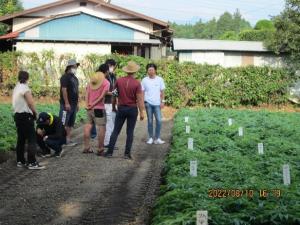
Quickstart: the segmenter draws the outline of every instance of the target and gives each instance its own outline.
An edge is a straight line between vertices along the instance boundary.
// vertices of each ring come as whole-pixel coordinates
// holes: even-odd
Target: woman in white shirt
[[[13,91],[13,96],[12,101],[14,113],[14,118],[17,130],[17,144],[16,148],[17,160],[17,167],[27,167],[29,169],[44,169],[44,167],[39,165],[35,158],[36,150],[36,138],[34,121],[36,118],[37,112],[34,103],[30,88],[29,88],[27,83],[29,78],[28,72],[24,71],[20,71],[18,77],[19,82],[18,82]],[[25,156],[24,158],[25,142],[28,141],[27,160],[27,165],[26,165]]]

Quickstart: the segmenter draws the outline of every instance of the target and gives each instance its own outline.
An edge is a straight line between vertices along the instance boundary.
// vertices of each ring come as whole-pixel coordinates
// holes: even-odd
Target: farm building
[[[57,54],[69,53],[73,53],[79,57],[91,53],[105,54],[116,53],[141,56],[146,58],[159,59],[166,55],[166,47],[170,44],[172,33],[167,23],[159,20],[109,3],[109,1],[97,0],[61,0],[59,1],[34,8],[10,15],[0,17],[0,22],[10,25],[11,31],[0,37],[0,43],[1,49],[12,50],[18,50],[26,52],[36,52],[53,49]]]
[[[236,67],[252,65],[257,66],[271,66],[278,67],[282,66],[283,62],[282,56],[278,56],[273,53],[264,47],[262,42],[246,41],[232,41],[214,40],[192,39],[184,39],[174,38],[173,43],[173,50],[176,51],[180,62],[190,61],[201,64],[219,65],[225,67]]]

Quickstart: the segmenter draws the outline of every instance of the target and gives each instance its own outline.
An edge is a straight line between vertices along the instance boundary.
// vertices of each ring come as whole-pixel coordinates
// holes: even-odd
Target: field
[[[0,104],[0,125],[1,123],[0,130],[0,151],[6,151],[10,150],[14,148],[16,144],[16,133],[15,124],[13,118],[12,108],[10,104]],[[41,104],[37,106],[38,113],[44,111],[53,113],[54,115],[58,115],[59,109],[59,105],[57,104]],[[77,115],[76,122],[77,123],[79,123],[83,121],[85,117],[85,112],[82,108]]]
[[[299,113],[272,113],[264,111],[260,112],[217,109],[202,109],[200,110],[182,110],[176,115],[174,124],[171,150],[167,159],[164,175],[164,181],[161,187],[161,195],[156,203],[152,225],[173,225],[178,224],[191,225],[196,224],[196,210],[208,210],[209,225],[300,225],[300,140]],[[291,185],[283,185],[283,164],[288,164],[290,168]],[[190,163],[197,160],[197,177],[191,177],[190,172]],[[194,138],[193,150],[188,150],[188,138]],[[264,147],[263,155],[258,153],[258,143],[263,143]],[[243,127],[243,136],[239,136],[239,127]],[[233,124],[229,126],[228,119],[233,118]],[[190,133],[186,133],[186,125],[190,126]],[[189,122],[185,122],[185,116],[189,116]]]

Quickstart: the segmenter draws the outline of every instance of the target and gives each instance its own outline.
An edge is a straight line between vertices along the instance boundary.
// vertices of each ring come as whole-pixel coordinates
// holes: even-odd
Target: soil
[[[1,164],[0,165],[0,225],[31,225],[78,224],[119,225],[138,225],[149,224],[151,209],[158,194],[161,176],[165,157],[168,151],[171,138],[172,121],[167,119],[163,123],[162,138],[168,142],[163,145],[146,145],[146,121],[138,122],[135,132],[134,144],[132,150],[133,160],[123,159],[125,140],[124,128],[117,143],[119,150],[115,151],[113,158],[105,158],[90,154],[82,154],[83,146],[79,144],[75,147],[65,147],[65,152],[62,158],[50,158],[46,159],[38,158],[41,164],[46,166],[46,170],[32,171],[22,168],[17,168],[13,159]],[[74,137],[77,142],[82,143],[82,127],[74,130]],[[96,148],[97,142],[93,140],[92,145]]]

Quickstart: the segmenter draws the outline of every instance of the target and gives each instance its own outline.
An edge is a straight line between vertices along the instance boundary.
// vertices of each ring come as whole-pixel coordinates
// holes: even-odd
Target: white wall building
[[[17,50],[28,52],[36,52],[53,49],[57,53],[73,53],[78,56],[82,56],[90,53],[105,54],[115,53],[139,55],[147,58],[158,59],[166,55],[166,47],[170,42],[172,33],[167,23],[159,20],[106,2],[102,0],[62,0],[6,16],[0,17],[0,21],[11,26],[11,32],[0,37],[0,49]]]
[[[225,67],[236,67],[252,65],[257,66],[268,66],[279,67],[283,65],[283,61],[281,56],[276,55],[264,47],[262,42],[246,41],[232,41],[214,40],[192,39],[186,39],[174,38],[173,43],[173,50],[176,51],[180,62],[188,62],[186,61],[194,62],[200,64],[219,65]]]

